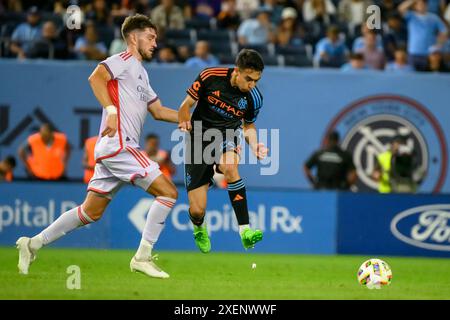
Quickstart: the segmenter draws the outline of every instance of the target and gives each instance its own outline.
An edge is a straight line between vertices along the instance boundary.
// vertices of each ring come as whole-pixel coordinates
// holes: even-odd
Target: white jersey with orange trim
[[[127,147],[138,147],[142,130],[148,111],[147,106],[159,99],[150,85],[148,74],[141,62],[129,52],[122,52],[108,58],[100,63],[110,72],[111,79],[108,83],[108,90],[111,100],[118,110],[118,129],[114,137],[103,136],[102,138],[100,133],[104,130],[106,121],[106,110],[103,111],[99,137],[95,149],[95,157],[97,162],[104,159],[117,155],[122,150]]]

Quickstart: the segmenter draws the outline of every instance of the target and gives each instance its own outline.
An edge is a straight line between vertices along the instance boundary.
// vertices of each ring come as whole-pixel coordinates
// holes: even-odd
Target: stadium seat
[[[167,29],[165,33],[165,38],[168,40],[187,40],[194,43],[197,37],[196,32],[194,29],[185,29],[181,30],[173,29]]]
[[[301,54],[306,55],[306,50],[305,46],[285,46],[281,47],[276,47],[276,52],[277,54],[288,55],[294,55],[298,54],[299,55]]]
[[[185,22],[185,24],[186,28],[191,29],[199,30],[210,29],[212,28],[212,24],[215,24],[210,21],[211,20],[203,19],[192,19]]]
[[[283,55],[284,59],[284,65],[288,66],[305,67],[312,67],[313,63],[311,59],[306,55],[300,55],[302,54],[298,55]]]
[[[258,52],[262,55],[268,55],[269,53],[269,49],[268,45],[247,45],[243,46],[240,46],[239,49],[240,50],[244,48],[256,50]]]
[[[280,66],[283,64],[283,60],[280,56],[276,55],[272,55],[262,54],[263,60],[265,65],[268,66]]]
[[[233,32],[229,30],[207,30],[203,29],[205,30],[199,30],[197,35],[197,39],[199,40],[214,41],[218,41],[229,42],[234,40]]]
[[[235,49],[234,51],[232,43],[228,42],[216,41],[209,41],[209,44],[211,53],[216,54],[232,55],[236,54]]]

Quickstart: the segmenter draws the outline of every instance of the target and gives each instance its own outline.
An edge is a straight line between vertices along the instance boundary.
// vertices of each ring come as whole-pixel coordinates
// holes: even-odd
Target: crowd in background
[[[430,71],[447,72],[450,65],[450,43],[447,32],[450,21],[450,0],[409,0],[405,1],[391,0],[184,0],[92,0],[52,1],[0,0],[0,57],[25,59],[41,58],[48,59],[68,59],[101,60],[110,55],[124,51],[126,47],[120,33],[120,26],[127,15],[141,13],[151,17],[159,29],[158,51],[152,62],[160,64],[184,63],[189,66],[206,67],[220,63],[231,64],[237,51],[243,47],[255,48],[262,54],[267,65],[307,66],[338,68],[343,70],[368,69],[385,70],[391,72]],[[71,5],[77,5],[80,9],[81,29],[71,29],[67,27],[73,17],[66,10]],[[380,8],[381,22],[378,28],[373,29],[365,23],[374,11],[366,8],[375,4]]]

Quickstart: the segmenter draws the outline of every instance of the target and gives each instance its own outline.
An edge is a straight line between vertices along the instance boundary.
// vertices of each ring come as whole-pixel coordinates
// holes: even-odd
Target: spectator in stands
[[[222,29],[237,30],[239,26],[241,21],[236,5],[236,0],[224,0],[221,6],[221,10],[217,17],[217,26]]]
[[[52,21],[48,21],[43,24],[42,29],[42,34],[40,39],[32,42],[28,51],[26,54],[28,58],[60,59],[66,59],[68,56],[68,52],[66,44],[58,35],[57,29],[55,23]]]
[[[435,44],[438,34],[447,32],[447,29],[445,25],[437,15],[427,12],[427,4],[425,0],[407,0],[399,5],[398,9],[405,19],[407,23],[408,31],[408,53],[411,64],[417,69],[423,69],[427,63],[428,48]],[[409,10],[414,6],[414,11]]]
[[[301,30],[297,25],[297,19],[298,15],[296,10],[291,7],[287,7],[283,9],[281,16],[281,21],[276,34],[277,38],[277,44],[281,47],[285,47],[290,46],[299,47],[303,45],[304,43],[301,32]]]
[[[316,66],[323,67],[331,67],[338,68],[342,66],[345,62],[348,54],[348,50],[343,40],[339,36],[339,30],[337,26],[333,25],[328,28],[327,32],[327,36],[319,41],[316,45],[314,58],[314,62]]]
[[[170,158],[170,152],[160,149],[160,143],[159,136],[155,134],[150,134],[146,136],[145,145],[145,152],[149,159],[158,163],[161,171],[167,178],[172,179],[172,178],[176,171],[176,169]]]
[[[367,17],[367,9],[373,2],[369,0],[342,0],[339,2],[338,9],[339,21],[348,25],[348,29],[349,31],[353,30],[361,25],[366,21]]]
[[[221,7],[221,0],[190,0],[190,4],[192,8],[193,14],[193,18],[203,20],[210,20],[210,19],[215,17],[220,13]]]
[[[12,156],[8,156],[0,162],[0,182],[5,181],[10,183],[13,179],[13,171],[16,166],[16,161],[14,157]]]
[[[251,18],[254,12],[256,12],[260,5],[260,1],[258,0],[236,0],[236,7],[242,21],[246,20]]]
[[[256,19],[252,19],[244,20],[241,24],[237,32],[239,44],[242,46],[251,45],[265,45],[270,42],[274,42],[275,36],[275,29],[274,25],[270,22],[270,11],[264,8],[260,8],[257,13]]]
[[[158,64],[169,64],[176,63],[177,61],[176,53],[174,48],[170,46],[166,46],[161,48],[158,50],[158,55],[155,62]]]
[[[349,58],[349,62],[345,63],[341,68],[342,71],[351,71],[366,70],[368,69],[366,65],[365,66],[364,58],[363,54],[359,53],[350,53]]]
[[[327,26],[335,22],[336,7],[331,0],[305,0],[303,4],[303,18],[305,22],[318,22],[322,23]]]
[[[401,0],[377,0],[379,1],[375,1],[375,2],[380,8],[381,17],[382,21],[387,21],[388,17],[398,13],[397,7],[399,2],[403,1]]]
[[[96,141],[97,143],[98,136],[94,136],[87,139],[86,139],[84,147],[84,152],[83,156],[82,163],[84,170],[84,175],[83,180],[85,184],[89,183],[89,182],[92,177],[94,173],[94,168],[96,163],[95,160],[94,152]]]
[[[11,52],[15,55],[20,59],[26,58],[26,53],[29,49],[32,42],[39,39],[41,33],[40,18],[40,14],[37,6],[33,6],[28,9],[27,14],[27,21],[23,23],[19,24],[13,32],[11,38],[11,44],[10,48]]]
[[[361,27],[361,36],[357,37],[353,42],[352,49],[353,52],[357,52],[365,47],[365,39],[366,34],[374,30],[372,30],[368,28],[366,24],[362,24]],[[378,49],[383,50],[383,40],[381,35],[377,33],[376,39],[377,47]]]
[[[440,34],[438,37],[436,45],[437,46],[439,47],[442,54],[443,60],[447,67],[450,67],[450,41],[449,37],[445,34]]]
[[[127,47],[126,43],[122,37],[120,30],[120,29],[117,28],[115,31],[115,37],[111,44],[109,48],[109,55],[111,56],[118,53],[125,51],[126,51]]]
[[[195,56],[188,59],[185,63],[186,66],[190,67],[205,68],[218,65],[219,61],[215,56],[211,54],[209,49],[209,45],[207,41],[199,41],[196,43],[195,52]]]
[[[391,72],[401,73],[406,72],[410,72],[414,71],[414,69],[408,62],[408,56],[406,50],[403,48],[397,48],[394,55],[395,59],[393,62],[387,64],[385,70]]]
[[[163,32],[168,29],[175,29],[182,30],[185,26],[185,22],[182,9],[174,4],[174,0],[161,0],[161,4],[154,8],[151,13],[151,18],[158,28],[158,31]]]
[[[427,72],[449,72],[450,70],[449,69],[444,62],[441,49],[439,46],[433,45],[435,46],[430,47],[427,62],[424,66],[417,69],[418,71]]]
[[[447,3],[449,4],[447,4],[445,9],[443,11],[443,17],[449,26],[450,24],[450,2]]]
[[[406,48],[407,44],[407,32],[402,20],[401,16],[397,13],[387,17],[387,21],[385,25],[384,33],[383,38],[383,45],[385,52],[386,57],[388,61],[394,60],[394,54],[397,49],[402,47]]]
[[[379,70],[383,70],[385,65],[385,58],[384,51],[377,47],[377,34],[375,30],[369,30],[364,36],[364,47],[355,51],[358,53],[362,53],[364,57],[364,61],[366,66],[371,69]]]
[[[78,38],[75,44],[74,50],[78,58],[78,59],[95,60],[104,60],[107,56],[107,50],[106,46],[103,42],[98,40],[98,34],[94,24],[92,22],[88,22],[85,27],[84,35]]]
[[[19,149],[19,156],[25,167],[30,177],[42,180],[59,180],[63,178],[69,157],[70,157],[70,147],[65,134],[59,132],[55,132],[51,125],[47,123],[41,126],[39,132],[31,135],[27,139],[27,140]]]
[[[191,48],[187,45],[181,45],[176,48],[177,50],[176,54],[179,62],[184,63],[191,57]]]
[[[278,0],[263,0],[263,4],[262,6],[267,9],[271,12],[271,21],[274,25],[278,25],[281,21],[281,17],[283,9],[284,9],[282,5],[278,4]]]
[[[356,181],[357,177],[351,154],[348,152],[343,150],[339,145],[339,135],[337,132],[333,132],[328,135],[325,147],[313,153],[310,158],[306,161],[303,168],[305,174],[315,189],[329,189],[348,190]],[[317,167],[317,172],[315,176],[310,169]]]
[[[101,26],[105,26],[110,24],[111,18],[110,11],[105,0],[94,0],[85,14],[86,20],[93,21],[97,27]]]

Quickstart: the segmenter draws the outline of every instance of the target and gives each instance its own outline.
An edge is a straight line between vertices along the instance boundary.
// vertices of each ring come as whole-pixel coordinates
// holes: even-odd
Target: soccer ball
[[[357,276],[358,281],[361,285],[365,285],[368,289],[381,289],[382,286],[389,285],[392,279],[392,273],[391,269],[387,263],[379,259],[369,259],[362,264],[359,269]]]

